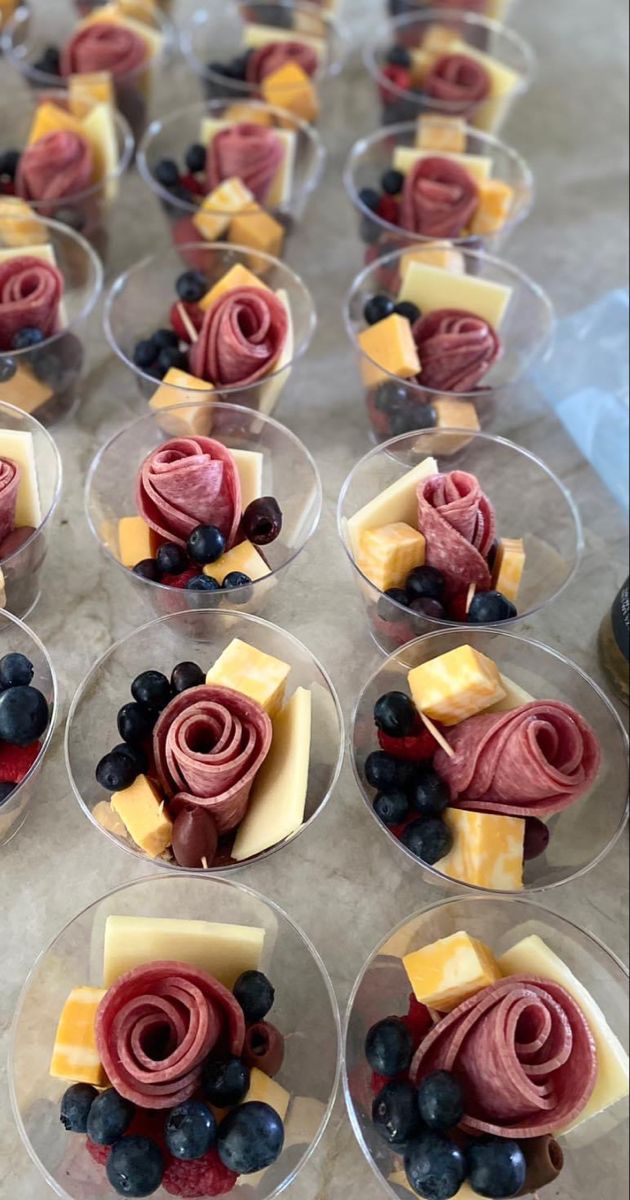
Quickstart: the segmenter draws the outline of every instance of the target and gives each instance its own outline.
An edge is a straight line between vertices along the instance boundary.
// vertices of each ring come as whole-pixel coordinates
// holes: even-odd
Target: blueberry
[[[0,176],[13,180],[17,172],[21,155],[18,150],[12,149],[3,153],[0,157]]]
[[[143,707],[156,711],[161,711],[169,703],[172,698],[170,683],[164,674],[156,670],[147,670],[136,677],[131,686],[131,693],[135,701]]]
[[[17,364],[14,359],[0,356],[0,384],[8,382],[16,375],[17,369]]]
[[[537,818],[530,817],[526,819],[524,845],[524,860],[529,861],[533,860],[541,856],[546,850],[549,844],[550,838],[550,828]]]
[[[97,1089],[88,1084],[78,1083],[69,1087],[62,1097],[60,1109],[60,1119],[63,1126],[69,1132],[86,1134],[88,1117],[91,1107],[98,1094]]]
[[[422,1133],[407,1146],[405,1153],[405,1169],[408,1181],[415,1192],[426,1200],[449,1200],[457,1194],[466,1178],[466,1162],[463,1152],[451,1141],[434,1133]]]
[[[118,731],[123,741],[131,745],[139,745],[150,736],[154,722],[151,716],[145,708],[134,702],[124,705],[118,713],[117,722]]]
[[[237,980],[233,990],[234,995],[243,1010],[247,1024],[255,1024],[264,1020],[271,1010],[275,1000],[275,991],[272,984],[262,972],[252,970],[244,973]]]
[[[148,760],[146,755],[142,749],[138,747],[133,747],[123,742],[114,747],[113,753],[120,753],[130,759],[134,766],[137,774],[146,774],[148,769]]]
[[[399,171],[394,169],[389,169],[383,175],[381,179],[381,186],[383,190],[387,195],[394,196],[399,195],[403,189],[405,178],[403,174]]]
[[[377,294],[367,301],[364,308],[364,318],[368,325],[373,325],[387,318],[393,313],[395,305],[393,300],[389,297],[383,294]]]
[[[159,573],[156,561],[155,559],[144,559],[133,567],[133,572],[140,578],[154,582],[159,581]]]
[[[16,351],[24,350],[39,345],[46,340],[43,332],[39,329],[35,327],[25,327],[15,333],[12,339],[12,349]]]
[[[392,414],[401,410],[407,407],[410,399],[408,389],[402,384],[390,380],[380,384],[376,391],[374,401],[377,410],[388,414]]]
[[[372,212],[376,212],[379,206],[381,198],[379,192],[371,188],[363,188],[359,193],[359,199],[363,206]]]
[[[405,1144],[418,1129],[419,1121],[415,1088],[410,1083],[393,1081],[385,1085],[373,1102],[372,1119],[378,1133],[388,1145],[400,1146]]]
[[[113,1089],[108,1089],[97,1096],[91,1107],[87,1122],[87,1133],[91,1141],[99,1145],[111,1145],[124,1135],[131,1123],[135,1114],[135,1107],[132,1103],[121,1096]]]
[[[411,325],[414,325],[421,315],[420,310],[415,304],[409,301],[401,301],[396,304],[394,311],[399,315],[407,319]]]
[[[192,662],[182,662],[175,667],[172,673],[171,680],[171,688],[174,693],[178,694],[191,688],[205,684],[206,679],[205,674],[199,666]]]
[[[210,592],[215,593],[220,591],[220,586],[217,580],[204,574],[201,574],[190,579],[185,583],[185,590],[196,592]]]
[[[390,588],[381,597],[378,603],[378,613],[381,618],[387,622],[399,621],[400,615],[393,607],[390,601],[407,607],[409,602],[407,593],[404,589],[396,588]]]
[[[381,793],[374,799],[373,806],[375,813],[386,826],[393,827],[402,823],[408,815],[409,809],[409,803],[406,793],[401,790],[393,790],[388,793]]]
[[[17,652],[6,654],[0,661],[0,687],[4,689],[17,686],[28,686],[32,681],[34,674],[34,667],[31,661],[24,655]]]
[[[0,782],[0,805],[6,802],[16,789],[16,784],[9,782]]]
[[[249,51],[234,58],[230,64],[230,77],[239,81],[246,81],[247,69],[250,56]]]
[[[214,1116],[206,1106],[198,1101],[191,1100],[179,1105],[170,1111],[165,1124],[165,1138],[167,1149],[175,1158],[186,1161],[199,1159],[213,1147],[216,1141],[217,1125]]]
[[[416,820],[405,829],[402,840],[406,847],[421,861],[429,865],[433,865],[438,862],[448,854],[452,848],[453,842],[452,834],[444,822],[436,818]]]
[[[188,565],[188,559],[183,549],[178,545],[174,543],[165,543],[158,550],[156,556],[157,567],[160,575],[172,575],[176,576],[184,572]]]
[[[280,1116],[267,1103],[251,1102],[242,1105],[226,1116],[219,1127],[217,1145],[219,1156],[224,1166],[238,1174],[251,1174],[267,1168],[279,1159],[284,1145],[284,1127]]]
[[[413,808],[425,817],[439,816],[450,803],[450,788],[431,767],[420,767],[411,796],[411,803]]]
[[[156,331],[152,336],[152,340],[158,354],[162,351],[168,349],[178,349],[179,345],[179,339],[177,334],[171,328],[163,328]]]
[[[482,624],[500,622],[510,619],[517,615],[517,611],[514,605],[499,592],[495,591],[477,593],[473,598],[468,613],[469,622]]]
[[[442,1070],[433,1073],[425,1078],[419,1086],[417,1097],[418,1109],[424,1124],[433,1131],[447,1131],[457,1126],[463,1118],[464,1112],[463,1094],[459,1083],[450,1072]]]
[[[222,586],[224,590],[235,591],[239,594],[234,596],[233,602],[237,604],[243,604],[248,602],[251,597],[251,588],[248,586],[252,584],[251,578],[242,572],[235,571],[227,574],[224,578]]]
[[[369,785],[381,791],[387,792],[400,789],[405,790],[412,786],[417,769],[415,764],[398,759],[384,751],[373,751],[366,760],[365,767],[366,779]]]
[[[446,615],[444,606],[441,602],[430,597],[420,597],[412,601],[409,607],[412,612],[420,616],[435,620],[444,620]]]
[[[135,366],[142,370],[147,370],[152,366],[156,359],[158,353],[157,348],[153,339],[145,339],[137,343],[133,355],[133,359]]]
[[[49,709],[47,701],[40,691],[30,686],[11,687],[0,694],[0,739],[22,747],[30,746],[39,739],[49,724]]]
[[[160,185],[166,188],[172,188],[178,184],[180,177],[180,172],[176,162],[171,159],[163,159],[157,165],[154,172],[155,178]]]
[[[249,1091],[251,1079],[250,1070],[242,1060],[233,1057],[219,1060],[208,1060],[204,1067],[202,1078],[202,1089],[205,1097],[213,1105],[221,1109],[230,1108],[241,1103]]]
[[[97,765],[95,775],[100,786],[112,793],[124,790],[133,784],[139,773],[133,760],[127,755],[119,751],[112,751],[103,757]]]
[[[163,379],[170,370],[174,369],[186,371],[188,367],[188,360],[186,354],[177,347],[166,347],[159,352],[155,367],[155,371],[158,378]]]
[[[191,270],[183,274],[177,279],[176,286],[176,291],[180,300],[185,303],[198,303],[206,294],[208,290],[208,285],[205,276],[200,272]]]
[[[441,600],[444,594],[446,580],[444,576],[436,567],[423,566],[413,569],[406,580],[406,587],[410,600],[427,597],[432,599]]]
[[[387,64],[406,68],[410,68],[412,64],[411,56],[409,52],[404,46],[393,45],[387,53]]]
[[[377,1074],[391,1078],[409,1069],[413,1055],[413,1038],[405,1023],[397,1017],[388,1017],[374,1025],[367,1034],[365,1045],[365,1055],[370,1066]]]
[[[215,562],[222,557],[226,549],[226,539],[218,527],[210,525],[199,525],[191,532],[187,545],[188,554],[194,562],[204,566]]]
[[[188,171],[193,174],[199,174],[205,171],[206,167],[207,156],[206,147],[200,143],[194,143],[187,149],[185,157],[185,163]]]
[[[61,72],[60,57],[60,52],[56,46],[47,46],[42,55],[33,65],[35,70],[48,75],[60,76]]]
[[[414,703],[407,694],[399,691],[392,691],[383,695],[377,700],[374,710],[374,718],[376,726],[386,734],[396,738],[404,738],[410,734],[417,720],[417,713]]]
[[[242,518],[242,530],[249,541],[256,545],[266,545],[271,543],[279,537],[283,523],[283,515],[277,500],[273,497],[261,497],[252,501],[247,507]]]
[[[113,1148],[107,1160],[106,1169],[107,1177],[111,1185],[118,1194],[133,1197],[146,1197],[154,1193],[160,1187],[164,1174],[164,1161],[162,1153],[157,1144],[148,1138],[135,1136],[122,1138]]]
[[[436,428],[438,421],[437,409],[431,404],[417,404],[415,407],[415,429],[425,429]]]
[[[417,422],[417,409],[411,404],[406,408],[392,414],[390,421],[390,432],[391,436],[402,436],[416,431],[418,427]]]
[[[520,1145],[514,1140],[498,1138],[485,1138],[471,1143],[466,1152],[470,1186],[480,1196],[496,1200],[517,1195],[525,1185],[526,1171],[526,1161]]]

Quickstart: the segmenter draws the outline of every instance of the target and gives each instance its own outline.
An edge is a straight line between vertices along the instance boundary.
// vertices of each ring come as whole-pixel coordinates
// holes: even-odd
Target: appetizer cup
[[[290,430],[272,419],[235,405],[203,402],[169,407],[138,419],[115,434],[97,454],[89,470],[86,486],[86,512],[89,526],[109,564],[114,562],[139,598],[158,616],[187,609],[237,606],[253,613],[264,610],[319,524],[322,502],[321,482],[315,462],[306,448]],[[190,435],[194,430],[223,444],[229,449],[259,453],[263,456],[263,493],[276,499],[284,516],[281,533],[273,543],[261,547],[270,572],[243,586],[216,593],[190,591],[140,577],[121,563],[118,533],[120,520],[137,514],[136,486],[140,464],[169,438]]]
[[[411,988],[401,958],[461,930],[489,946],[496,957],[527,937],[538,936],[558,956],[590,994],[613,1032],[627,1050],[627,1001],[628,975],[625,966],[595,936],[537,904],[524,900],[480,898],[445,899],[411,916],[390,933],[368,959],[357,980],[348,1004],[344,1033],[343,1088],[353,1130],[366,1159],[389,1200],[400,1200],[407,1195],[402,1155],[379,1138],[371,1116],[372,1101],[371,1072],[365,1057],[365,1041],[369,1028],[391,1013],[407,1013]],[[628,1190],[627,1158],[624,1149],[627,1102],[620,1102],[614,1109],[595,1117],[559,1139],[564,1155],[564,1168],[551,1194],[585,1200],[596,1194],[603,1200],[616,1200]]]
[[[64,290],[62,302],[63,328],[35,345],[19,350],[0,352],[0,400],[33,415],[47,427],[73,412],[80,400],[80,385],[85,357],[84,344],[87,322],[100,296],[103,273],[99,258],[85,239],[64,224],[21,213],[15,220],[7,215],[0,223],[0,248],[11,249],[12,254],[28,253],[30,246],[47,244],[52,248],[56,264],[64,279]]]
[[[66,732],[66,762],[73,790],[84,813],[105,836],[135,858],[179,873],[183,870],[170,856],[152,859],[130,839],[103,828],[94,812],[107,795],[94,776],[97,763],[116,740],[116,712],[129,696],[130,683],[145,669],[160,669],[169,674],[178,663],[194,661],[208,669],[234,639],[240,639],[261,652],[282,660],[291,667],[288,687],[301,686],[312,690],[312,735],[304,822],[295,832],[278,843],[250,857],[236,861],[230,858],[229,845],[203,873],[223,873],[249,866],[286,847],[313,823],[332,795],[343,761],[343,720],[337,696],[327,674],[308,649],[292,635],[262,619],[233,611],[178,612],[137,629],[113,646],[91,669],[72,701]],[[96,744],[93,734],[95,728],[102,730],[102,741]]]
[[[72,919],[36,960],[18,1002],[11,1041],[10,1087],[13,1111],[25,1147],[50,1188],[64,1200],[79,1200],[87,1194],[114,1200],[117,1193],[108,1185],[104,1168],[91,1160],[84,1137],[66,1132],[59,1119],[59,1104],[67,1084],[48,1075],[57,1022],[71,986],[87,984],[102,987],[105,922],[109,916],[172,918],[254,927],[265,932],[261,968],[275,983],[274,1019],[285,1034],[285,1060],[276,1081],[291,1095],[285,1122],[285,1147],[279,1160],[261,1175],[242,1177],[232,1196],[244,1195],[250,1200],[273,1200],[287,1189],[315,1151],[328,1122],[337,1091],[340,1054],[339,1014],[330,979],[318,954],[306,936],[278,906],[247,887],[227,880],[158,876],[142,879],[109,893]],[[160,1186],[154,1200],[167,1200],[167,1192]]]

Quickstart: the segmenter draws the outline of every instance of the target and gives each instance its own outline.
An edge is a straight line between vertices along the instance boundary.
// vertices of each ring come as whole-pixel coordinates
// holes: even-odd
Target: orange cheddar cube
[[[221,558],[205,567],[203,572],[208,576],[214,578],[222,585],[227,575],[233,572],[241,572],[246,575],[252,580],[257,580],[270,574],[270,568],[252,543],[246,540],[224,554]]]
[[[14,375],[4,382],[0,382],[0,400],[9,403],[27,413],[35,413],[54,396],[54,391],[50,385],[39,380],[27,366],[19,364]]]
[[[43,101],[36,109],[27,142],[28,146],[32,145],[51,133],[62,131],[75,133],[79,136],[83,136],[82,124],[80,120],[60,106],[51,101]]]
[[[26,202],[16,197],[2,196],[0,200],[0,246],[14,248],[45,244],[48,240],[48,233],[47,228]]]
[[[444,819],[453,836],[452,850],[437,865],[441,872],[454,880],[491,890],[506,891],[518,891],[523,889],[523,877],[525,820],[513,817],[448,808],[444,814]]]
[[[243,287],[270,290],[266,284],[243,264],[237,262],[208,292],[199,303],[199,307],[204,311],[208,311],[221,296],[229,292]]]
[[[357,557],[357,565],[364,575],[383,592],[394,587],[402,587],[411,570],[425,563],[426,543],[423,534],[404,522],[397,522],[367,531],[362,536]]]
[[[457,400],[446,397],[440,397],[432,403],[437,415],[437,428],[444,430],[443,438],[436,434],[431,443],[434,448],[434,453],[453,456],[472,442],[472,435],[480,429],[479,419],[474,403],[466,400]],[[449,432],[455,430],[470,430],[470,434]]]
[[[455,725],[483,711],[506,697],[506,692],[496,663],[469,645],[464,645],[419,665],[409,672],[408,680],[412,697],[419,711],[433,720],[448,726]]]
[[[499,232],[507,222],[511,214],[514,202],[515,194],[514,189],[508,184],[499,180],[489,180],[479,183],[479,204],[471,223],[471,232],[476,235],[485,235]]]
[[[466,123],[463,119],[456,117],[448,117],[433,115],[419,117],[417,125],[416,144],[417,148],[436,152],[455,153],[465,153],[467,145]]]
[[[523,539],[502,539],[499,544],[493,571],[493,587],[514,604],[517,600],[524,572],[526,560],[526,554]]]
[[[374,387],[390,374],[406,380],[420,374],[421,366],[410,323],[406,318],[393,312],[389,317],[363,330],[357,338],[363,354],[361,365],[361,374],[366,388]]]
[[[157,547],[157,539],[155,533],[140,516],[131,516],[119,519],[118,532],[119,558],[124,567],[132,568],[145,559],[154,557]]]
[[[112,795],[111,800],[112,809],[122,821],[130,837],[151,858],[157,858],[172,845],[173,825],[164,807],[164,799],[150,780],[142,774],[129,787]]]
[[[148,402],[149,408],[156,413],[167,409],[171,410],[174,405],[181,406],[174,411],[164,412],[159,419],[160,428],[172,437],[207,436],[212,428],[213,417],[212,413],[213,385],[206,381],[191,375],[177,368],[171,368],[165,376],[160,386]],[[199,401],[207,401],[206,406],[200,406]]]
[[[282,225],[256,204],[255,211],[251,209],[233,218],[229,225],[228,241],[233,244],[245,246],[253,251],[259,251],[277,258],[281,256],[284,243],[284,229]],[[250,265],[255,269],[267,269],[268,264],[253,254],[250,259]]]
[[[501,970],[490,949],[484,943],[461,931],[410,953],[403,958],[403,964],[416,999],[441,1013],[450,1012],[466,999],[502,978]]]
[[[71,992],[65,1004],[58,1024],[49,1074],[56,1078],[90,1084],[97,1087],[106,1087],[107,1080],[101,1064],[96,1044],[96,1017],[98,1008],[106,990],[89,987],[78,987]]]
[[[308,123],[312,123],[318,118],[320,109],[316,88],[311,79],[297,62],[287,62],[284,66],[273,72],[264,79],[261,86],[263,98],[269,105],[286,111]]]
[[[75,116],[82,118],[93,103],[105,103],[113,107],[116,103],[112,75],[107,71],[97,72],[70,76],[68,84],[70,110]]]
[[[234,177],[224,181],[205,199],[199,211],[193,219],[193,224],[204,239],[211,242],[220,238],[226,231],[233,216],[240,213],[257,207],[253,194],[238,178]]]

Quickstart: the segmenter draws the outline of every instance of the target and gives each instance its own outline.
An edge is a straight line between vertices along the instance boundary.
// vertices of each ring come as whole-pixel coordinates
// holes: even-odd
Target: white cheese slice
[[[33,436],[30,432],[14,430],[0,429],[0,457],[16,462],[22,470],[17,492],[16,519],[16,527],[32,526],[37,529],[43,521]]]
[[[270,378],[260,384],[258,410],[267,415],[271,414],[276,406],[281,394],[289,379],[291,372],[289,368],[293,360],[295,348],[295,342],[293,321],[288,294],[285,289],[278,289],[275,294],[285,307],[288,318],[288,329],[284,348]]]
[[[259,24],[251,22],[245,25],[243,33],[243,46],[247,49],[257,49],[273,43],[286,42],[300,42],[312,48],[317,55],[319,61],[323,63],[327,56],[327,44],[325,38],[305,33],[301,30],[287,29]]]
[[[82,127],[93,151],[98,182],[103,182],[106,198],[110,203],[117,197],[119,190],[119,181],[116,173],[118,165],[118,149],[113,111],[108,103],[100,103],[93,106],[82,122]]]
[[[274,128],[273,131],[283,144],[284,150],[283,160],[271,185],[265,203],[266,208],[281,208],[289,203],[292,194],[297,150],[297,136],[295,130],[289,129]],[[234,122],[227,119],[210,118],[206,117],[201,122],[201,141],[204,146],[209,147],[215,136],[220,132],[232,126]]]
[[[535,698],[508,677],[501,675],[501,683],[506,692],[505,696],[490,708],[486,711],[493,713],[507,712],[533,702]]]
[[[426,459],[393,483],[346,521],[346,532],[352,554],[356,559],[362,535],[368,530],[393,523],[402,522],[417,528],[418,510],[417,489],[420,482],[439,471],[438,464],[432,456]]]
[[[236,449],[230,451],[235,462],[240,480],[242,507],[244,511],[252,501],[262,496],[263,478],[263,454],[260,452]]]
[[[103,974],[104,987],[109,987],[127,971],[154,961],[179,961],[206,971],[230,989],[243,972],[260,968],[265,937],[265,929],[234,924],[219,924],[206,921],[112,915],[107,918],[105,929]]]
[[[424,315],[440,309],[461,309],[483,318],[497,331],[502,323],[512,296],[513,288],[471,275],[456,275],[446,270],[416,261],[410,263],[403,279],[398,299],[415,303]]]
[[[54,267],[58,267],[56,256],[53,246],[49,244],[38,244],[25,246],[0,249],[0,263],[19,257],[33,257],[41,259]],[[62,301],[59,307],[59,327],[64,329],[68,322],[65,306]]]
[[[436,150],[420,149],[409,147],[400,146],[395,149],[393,160],[393,166],[395,170],[400,171],[403,175],[407,175],[417,162],[425,158],[442,158],[455,162],[465,168],[477,182],[484,182],[491,178],[493,169],[493,162],[491,158],[486,156]]]

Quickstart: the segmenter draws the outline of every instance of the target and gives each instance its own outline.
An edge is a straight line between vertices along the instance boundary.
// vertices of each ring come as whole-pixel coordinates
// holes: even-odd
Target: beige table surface
[[[542,57],[538,81],[511,120],[507,135],[532,163],[538,180],[537,209],[509,246],[509,255],[547,288],[562,314],[580,308],[611,287],[625,284],[626,118],[625,0],[517,0],[515,21]],[[290,250],[291,263],[312,286],[321,320],[313,347],[289,386],[277,414],[305,440],[318,460],[325,486],[325,511],[320,529],[269,616],[301,637],[333,674],[347,719],[360,683],[376,662],[335,534],[335,498],[348,469],[369,447],[366,422],[338,310],[358,261],[354,224],[340,184],[340,166],[353,139],[377,125],[374,101],[357,59],[331,93],[323,135],[331,153],[326,177]],[[45,1200],[50,1194],[20,1144],[9,1111],[5,1074],[7,1032],[18,993],[34,956],[69,918],[104,891],[143,872],[96,834],[73,801],[64,769],[60,728],[42,776],[35,809],[20,835],[0,854],[1,954],[0,997],[0,1197],[4,1200]],[[286,853],[238,877],[277,900],[308,932],[326,960],[342,1007],[365,957],[396,922],[440,896],[377,834],[346,766],[332,803],[313,828]],[[46,569],[44,595],[31,621],[51,652],[62,685],[64,714],[83,673],[130,619],[138,625],[145,613],[123,613],[112,576],[91,542],[82,514],[82,484],[89,461],[106,434],[142,410],[142,401],[108,354],[95,319],[84,405],[75,423],[57,429],[65,470],[64,498]],[[601,680],[594,651],[599,619],[627,572],[626,521],[570,441],[525,387],[502,429],[542,455],[575,492],[586,526],[587,551],[572,590],[530,630],[570,656]],[[376,1200],[384,1194],[360,1154],[340,1100],[333,1121],[310,1165],[286,1193],[287,1200]],[[575,886],[554,893],[549,905],[601,936],[619,955],[626,955],[628,882],[625,837],[605,863]],[[129,176],[116,218],[110,276],[166,239],[163,217],[137,177]],[[195,83],[180,67],[166,79],[156,110],[198,99]],[[379,0],[349,0],[347,13],[359,38],[381,13]],[[613,1166],[598,1200],[621,1200]],[[6,65],[0,65],[0,102],[17,85]],[[32,0],[46,11],[70,0]],[[570,1200],[561,1189],[556,1200]]]

